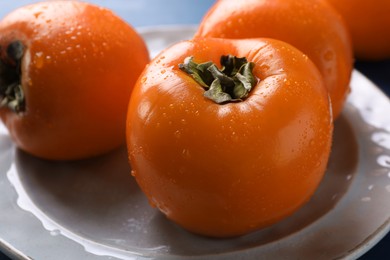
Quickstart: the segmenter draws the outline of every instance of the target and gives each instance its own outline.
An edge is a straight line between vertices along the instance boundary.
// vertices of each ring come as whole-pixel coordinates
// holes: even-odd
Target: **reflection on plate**
[[[335,123],[335,132],[332,152],[327,173],[316,193],[309,203],[288,219],[266,229],[234,239],[211,239],[190,234],[168,220],[155,209],[151,208],[131,176],[125,148],[97,158],[74,162],[52,162],[39,159],[14,148],[3,126],[0,126],[0,212],[0,246],[11,254],[25,259],[27,255],[37,259],[142,259],[151,258],[182,259],[188,257],[223,259],[255,259],[260,256],[265,259],[352,259],[364,253],[388,232],[390,225],[390,119],[387,114],[390,109],[390,101],[369,81],[355,70],[352,82],[352,91],[342,115]],[[182,39],[190,38],[194,31],[191,27],[148,28],[141,31],[153,55],[169,45]]]

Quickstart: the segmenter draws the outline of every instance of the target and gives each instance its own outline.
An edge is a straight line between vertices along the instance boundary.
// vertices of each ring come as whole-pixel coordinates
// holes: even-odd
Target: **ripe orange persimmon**
[[[272,224],[290,215],[308,201],[318,185],[325,171],[330,151],[333,125],[328,95],[319,71],[308,57],[287,43],[270,39],[231,40],[208,38],[181,42],[164,51],[149,64],[141,75],[135,86],[130,102],[127,120],[127,144],[132,173],[151,203],[163,212],[167,217],[190,231],[207,236],[224,237],[241,235]],[[221,59],[223,69],[218,65]]]
[[[390,1],[386,0],[367,1],[363,0],[328,0],[339,12],[344,18],[349,28],[351,33],[355,56],[360,59],[365,60],[381,60],[390,58]]]
[[[125,143],[125,125],[128,102],[134,84],[149,59],[147,48],[141,37],[124,21],[107,9],[77,1],[47,1],[19,8],[2,19],[0,23],[0,99],[1,103],[0,116],[17,146],[35,156],[58,160],[78,159],[97,155],[113,149]]]
[[[269,37],[287,42],[296,47],[308,56],[318,66],[331,96],[334,119],[341,113],[346,97],[349,92],[349,86],[350,78],[353,67],[353,55],[349,32],[341,16],[325,0],[249,0],[241,1],[219,0],[208,12],[201,22],[196,37],[246,38]]]

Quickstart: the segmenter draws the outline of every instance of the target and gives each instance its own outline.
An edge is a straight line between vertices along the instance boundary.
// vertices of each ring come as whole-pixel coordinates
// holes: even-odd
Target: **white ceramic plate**
[[[390,103],[387,97],[362,75],[355,71],[351,82],[352,90],[342,115],[335,124],[334,144],[327,174],[311,201],[291,217],[271,227],[242,237],[231,239],[211,239],[190,234],[169,221],[156,210],[151,208],[130,174],[125,147],[107,155],[83,161],[63,163],[46,161],[35,158],[15,148],[2,124],[0,128],[0,246],[11,255],[22,258],[47,259],[152,259],[264,259],[353,259],[364,253],[386,234],[390,227],[390,112]],[[163,27],[140,30],[154,55],[165,47],[182,39],[191,38],[194,27]]]

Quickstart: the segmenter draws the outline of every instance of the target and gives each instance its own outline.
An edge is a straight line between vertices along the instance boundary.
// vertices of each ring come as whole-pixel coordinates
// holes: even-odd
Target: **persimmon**
[[[241,1],[219,0],[210,9],[201,22],[196,37],[210,37],[231,38],[235,39],[265,37],[274,38],[287,42],[296,47],[308,56],[319,68],[331,97],[334,118],[338,117],[342,110],[346,97],[350,90],[349,84],[353,65],[353,57],[351,39],[346,25],[340,14],[324,0],[251,0]]]
[[[333,124],[328,94],[319,71],[309,58],[291,45],[277,40],[261,39],[232,40],[208,38],[198,38],[179,43],[163,51],[146,67],[136,84],[130,101],[127,119],[127,144],[132,174],[151,203],[172,220],[191,232],[214,237],[228,237],[241,235],[270,225],[290,215],[308,201],[320,182],[326,169],[332,138]]]
[[[18,147],[36,156],[48,159],[59,160],[81,159],[107,152],[125,143],[125,125],[128,102],[134,83],[149,60],[148,51],[143,40],[132,27],[110,10],[94,5],[77,1],[48,1],[22,7],[12,12],[0,21],[0,99],[1,103],[0,116],[9,131],[11,137]]]
[[[364,60],[382,60],[390,58],[390,35],[389,31],[390,27],[390,1],[386,0],[369,1],[359,0],[328,0],[337,10],[342,15],[346,22],[351,33],[355,56],[359,59]]]

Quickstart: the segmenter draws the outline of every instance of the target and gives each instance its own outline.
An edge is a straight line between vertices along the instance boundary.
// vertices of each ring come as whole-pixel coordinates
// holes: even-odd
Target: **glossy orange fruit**
[[[127,144],[132,173],[151,203],[172,220],[190,231],[207,236],[226,237],[241,235],[270,225],[290,215],[307,202],[317,187],[325,171],[330,151],[333,126],[328,95],[320,73],[308,57],[287,43],[269,39],[225,40],[227,39],[199,38],[179,43],[164,51],[149,64],[141,75],[134,89],[129,106],[127,121]],[[224,69],[219,64],[220,58]]]
[[[206,14],[199,27],[196,37],[243,38],[249,38],[266,37],[278,39],[287,42],[296,47],[308,56],[318,67],[323,77],[326,86],[329,91],[332,102],[334,118],[338,117],[342,110],[346,97],[349,92],[349,85],[351,73],[353,66],[353,55],[349,32],[341,16],[324,0],[249,0],[241,1],[219,0]]]
[[[109,10],[91,4],[75,1],[47,1],[23,7],[14,11],[0,21],[0,97],[1,103],[0,116],[17,146],[33,155],[48,159],[64,160],[85,158],[107,152],[125,143],[125,125],[128,102],[134,84],[149,59],[145,43],[132,27]]]

